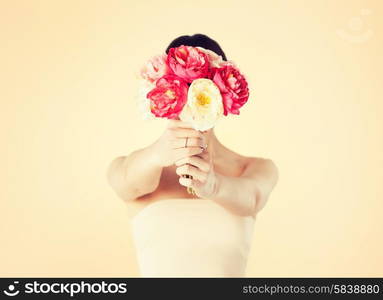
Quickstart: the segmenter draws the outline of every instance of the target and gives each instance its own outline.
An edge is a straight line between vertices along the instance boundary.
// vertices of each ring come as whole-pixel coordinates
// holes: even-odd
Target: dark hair
[[[198,46],[212,51],[221,56],[222,56],[223,60],[227,61],[225,54],[222,49],[216,41],[207,36],[203,34],[195,34],[191,36],[187,35],[180,36],[173,40],[169,45],[166,50],[166,55],[170,49],[171,48],[173,48],[181,46],[181,45],[197,47]]]

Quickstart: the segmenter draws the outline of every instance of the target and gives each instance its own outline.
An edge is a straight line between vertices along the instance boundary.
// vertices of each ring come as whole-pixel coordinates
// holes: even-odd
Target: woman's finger
[[[193,179],[189,178],[179,177],[179,183],[184,186],[187,187],[192,187],[193,185]]]
[[[206,149],[200,154],[196,155],[196,157],[198,157],[206,161],[207,162],[209,162],[210,154]]]
[[[176,161],[175,165],[179,167],[180,166],[186,165],[188,164],[193,166],[199,169],[204,172],[208,172],[210,169],[210,165],[207,161],[200,157],[195,155],[196,156],[186,157],[184,158],[177,161]]]
[[[175,157],[174,156],[174,161],[177,161],[186,157],[197,155],[201,154],[203,150],[201,147],[188,147],[184,148],[173,149],[174,153]]]
[[[188,123],[180,120],[176,120],[173,119],[169,120],[168,125],[167,127],[170,128],[192,128],[192,126]]]
[[[199,169],[191,165],[190,165],[186,164],[188,165],[183,165],[179,167],[176,169],[176,173],[181,176],[184,175],[188,175],[192,176],[194,180],[197,180],[203,183],[204,182],[206,181],[207,177],[207,173],[202,171]]]
[[[190,128],[173,128],[172,130],[173,134],[176,138],[197,137],[202,139],[204,138],[202,134],[198,131],[194,129]]]
[[[201,138],[197,137],[191,137],[189,138],[177,138],[172,141],[174,150],[175,149],[185,147],[198,147],[205,148],[206,145],[205,145],[203,140]]]

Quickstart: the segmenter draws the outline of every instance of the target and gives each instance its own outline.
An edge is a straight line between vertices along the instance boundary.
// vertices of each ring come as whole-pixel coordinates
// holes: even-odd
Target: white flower
[[[209,79],[201,78],[193,81],[190,86],[188,91],[187,102],[179,116],[181,120],[189,123],[197,130],[204,131],[212,128],[223,114],[222,96],[217,86]]]
[[[146,120],[155,119],[155,116],[151,113],[150,104],[150,100],[146,97],[147,93],[151,91],[155,86],[155,84],[143,79],[138,79],[138,91],[136,95],[136,104],[140,113],[141,113],[143,120]]]

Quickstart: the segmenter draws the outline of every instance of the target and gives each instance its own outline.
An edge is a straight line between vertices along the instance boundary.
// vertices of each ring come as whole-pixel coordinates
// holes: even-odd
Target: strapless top
[[[255,219],[251,216],[238,216],[214,201],[202,199],[196,199],[176,198],[156,201],[147,205],[131,219],[132,235],[140,273],[142,277],[243,277],[245,273],[249,251],[251,247]]]

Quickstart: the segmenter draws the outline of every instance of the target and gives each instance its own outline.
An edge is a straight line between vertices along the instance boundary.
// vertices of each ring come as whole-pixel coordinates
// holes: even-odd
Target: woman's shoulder
[[[271,158],[261,157],[249,156],[245,156],[244,158],[246,161],[248,166],[249,165],[275,165],[275,163]]]
[[[252,172],[258,170],[264,170],[268,172],[273,173],[276,177],[278,174],[278,169],[275,162],[270,158],[258,156],[249,156],[243,155],[228,149],[231,153],[232,157],[232,159],[236,160],[242,167],[243,172],[241,173],[245,173]]]
[[[247,165],[250,164],[270,163],[273,161],[269,158],[252,156],[247,156],[239,153],[233,150],[226,147],[224,147],[226,154],[229,155],[232,160],[235,160],[242,163]]]
[[[247,162],[243,172],[243,175],[245,175],[253,177],[265,176],[273,181],[277,182],[279,175],[279,171],[277,166],[274,161],[270,158],[260,157],[247,157]]]

